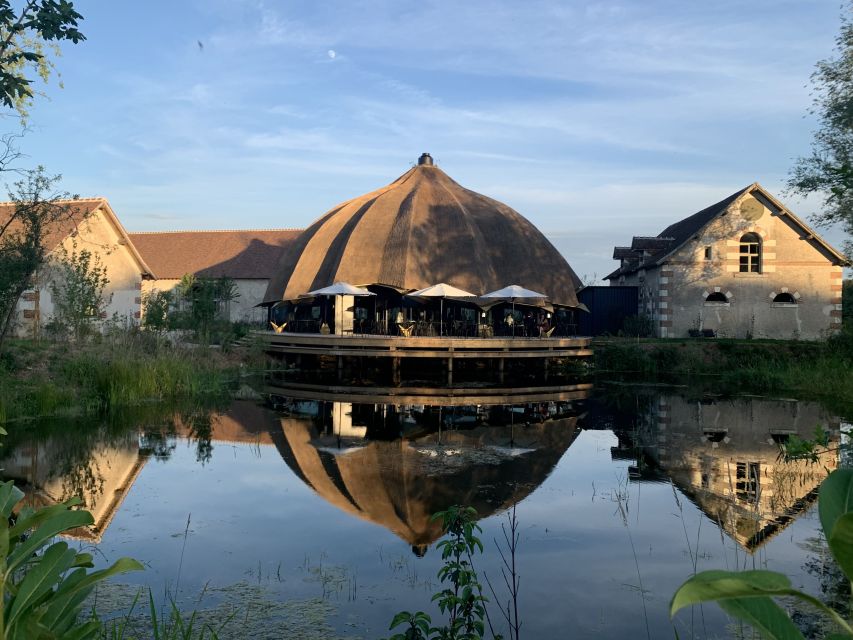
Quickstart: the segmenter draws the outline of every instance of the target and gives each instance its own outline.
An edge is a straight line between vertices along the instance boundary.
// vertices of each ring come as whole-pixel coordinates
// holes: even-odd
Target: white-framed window
[[[751,232],[743,235],[740,239],[739,248],[739,272],[744,273],[761,273],[761,253],[762,249],[760,235]]]

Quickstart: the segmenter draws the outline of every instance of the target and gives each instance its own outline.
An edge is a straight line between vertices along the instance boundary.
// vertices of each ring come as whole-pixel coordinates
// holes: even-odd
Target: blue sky
[[[838,0],[564,2],[330,1],[216,0],[76,1],[87,42],[65,46],[57,63],[65,89],[52,82],[31,112],[31,130],[21,144],[31,161],[63,175],[65,188],[81,195],[106,195],[129,230],[303,227],[337,203],[383,185],[405,172],[421,152],[429,150],[444,170],[463,185],[510,204],[545,232],[581,275],[601,277],[614,267],[610,251],[635,235],[649,235],[757,180],[779,195],[793,158],[808,152],[814,122],[806,116],[810,102],[808,80],[816,61],[831,55],[840,15]],[[785,199],[797,212],[808,216],[820,202]],[[839,245],[842,235],[832,230],[824,235]]]

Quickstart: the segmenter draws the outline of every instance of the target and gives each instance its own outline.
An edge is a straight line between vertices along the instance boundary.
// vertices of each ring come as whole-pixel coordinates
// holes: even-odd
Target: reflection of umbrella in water
[[[513,320],[514,319],[515,303],[518,301],[524,304],[544,304],[547,297],[546,295],[517,285],[510,285],[506,287],[484,294],[482,298],[488,298],[504,300],[512,303]]]
[[[445,298],[455,299],[460,298],[476,298],[475,294],[466,291],[445,283],[440,283],[411,293],[407,294],[408,297],[426,298],[440,298],[440,334],[443,335],[443,302]]]
[[[536,449],[532,448],[514,447],[488,446],[489,449],[509,457],[515,457],[536,451]]]
[[[360,450],[364,448],[363,444],[362,446],[344,446],[340,447],[320,446],[317,447],[317,450],[337,456],[350,454]]]

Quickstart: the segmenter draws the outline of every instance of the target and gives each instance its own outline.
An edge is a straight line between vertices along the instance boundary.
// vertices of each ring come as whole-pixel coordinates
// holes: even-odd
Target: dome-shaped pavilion
[[[507,205],[462,187],[434,164],[429,154],[423,154],[417,165],[389,185],[336,206],[317,220],[298,237],[283,259],[271,281],[265,297],[266,302],[294,299],[301,294],[341,281],[358,285],[383,284],[405,290],[413,290],[444,282],[479,295],[513,283],[544,293],[556,304],[577,306],[576,290],[581,283],[565,259],[535,226]]]

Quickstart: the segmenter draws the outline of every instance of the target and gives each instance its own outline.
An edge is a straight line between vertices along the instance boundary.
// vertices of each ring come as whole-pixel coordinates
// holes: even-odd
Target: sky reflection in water
[[[817,463],[778,464],[778,444],[793,434],[809,438],[818,424],[828,427],[837,444],[840,422],[815,404],[745,398],[707,401],[634,392],[515,407],[402,407],[277,399],[275,410],[247,400],[217,410],[195,409],[128,420],[126,425],[75,425],[26,442],[11,440],[0,465],[27,489],[33,503],[48,503],[81,492],[99,523],[94,531],[76,532],[81,544],[97,543],[104,562],[125,554],[143,560],[149,569],[126,580],[177,593],[188,603],[207,585],[223,586],[242,581],[263,585],[281,599],[327,598],[338,611],[332,622],[343,636],[382,637],[397,610],[429,609],[440,560],[433,544],[440,532],[429,515],[454,503],[473,505],[481,515],[486,553],[476,561],[498,590],[500,559],[494,545],[512,503],[517,501],[521,532],[520,555],[522,629],[527,637],[578,637],[616,638],[672,635],[667,609],[672,592],[694,569],[765,567],[791,574],[794,584],[820,594],[820,579],[803,568],[815,555],[802,548],[818,529],[813,489],[837,462],[837,453],[827,454]],[[714,606],[678,617],[680,637],[726,635],[726,620]]]

